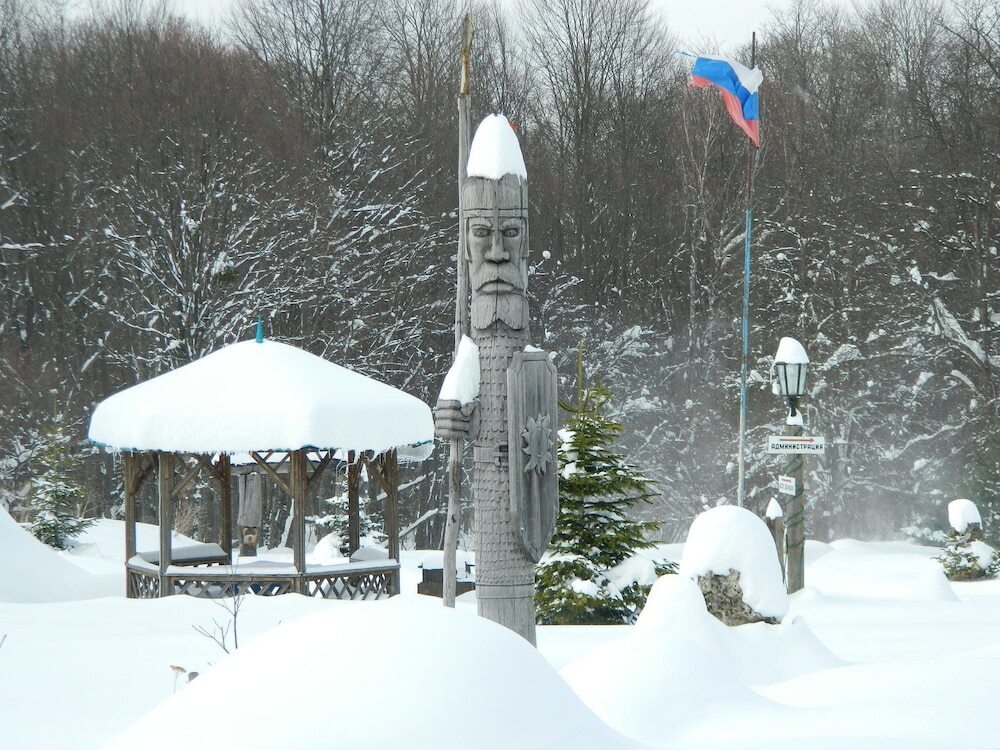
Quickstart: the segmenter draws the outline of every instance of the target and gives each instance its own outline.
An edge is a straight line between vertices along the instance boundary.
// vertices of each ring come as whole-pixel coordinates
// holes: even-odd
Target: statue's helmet
[[[468,175],[462,186],[462,203],[463,219],[466,225],[463,229],[467,232],[470,219],[479,218],[491,219],[498,223],[506,219],[518,219],[523,223],[522,236],[522,259],[526,258],[529,252],[528,235],[528,211],[527,174],[517,137],[512,126],[502,114],[494,114],[486,117],[478,127],[469,152],[467,171]]]

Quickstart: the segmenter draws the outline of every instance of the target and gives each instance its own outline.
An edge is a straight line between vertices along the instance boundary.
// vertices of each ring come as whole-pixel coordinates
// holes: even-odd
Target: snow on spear
[[[556,435],[558,417],[556,371],[547,354],[530,346],[527,292],[529,247],[526,168],[514,130],[503,115],[490,115],[480,124],[469,151],[467,175],[462,184],[460,229],[465,246],[471,297],[471,339],[462,357],[462,348],[448,377],[436,413],[436,431],[441,437],[474,441],[473,501],[475,513],[476,583],[479,614],[507,627],[535,643],[534,564],[541,558],[553,533],[558,510]],[[460,385],[479,380],[478,398],[456,397]]]

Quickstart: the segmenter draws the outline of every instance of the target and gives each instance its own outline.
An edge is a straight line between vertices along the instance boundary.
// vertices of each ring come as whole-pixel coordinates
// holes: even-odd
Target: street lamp
[[[795,338],[783,337],[780,341],[772,368],[772,389],[775,394],[786,397],[789,409],[786,425],[803,425],[801,414],[798,410],[798,400],[806,391],[806,376],[809,364],[809,359],[803,346]]]
[[[791,337],[783,337],[779,343],[772,368],[772,392],[786,398],[790,410],[784,423],[791,427],[787,436],[779,439],[785,443],[774,452],[787,453],[783,473],[779,478],[779,492],[789,495],[784,514],[785,525],[786,583],[788,592],[792,593],[804,587],[805,502],[804,489],[803,421],[801,412],[798,408],[798,401],[805,393],[809,360],[803,345]]]

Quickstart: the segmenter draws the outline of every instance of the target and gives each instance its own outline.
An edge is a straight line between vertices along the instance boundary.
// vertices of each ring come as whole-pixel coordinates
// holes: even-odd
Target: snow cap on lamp
[[[805,381],[809,360],[803,345],[795,339],[790,337],[783,337],[780,341],[774,360],[772,389],[775,394],[790,397],[797,397],[805,394]]]

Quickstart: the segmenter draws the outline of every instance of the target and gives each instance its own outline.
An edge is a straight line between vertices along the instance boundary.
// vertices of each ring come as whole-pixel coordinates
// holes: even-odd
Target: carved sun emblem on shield
[[[555,444],[554,434],[549,425],[549,415],[540,415],[535,418],[529,417],[521,434],[523,442],[523,450],[528,459],[524,468],[525,473],[533,471],[540,475],[546,473],[548,466],[552,461],[552,448]]]

